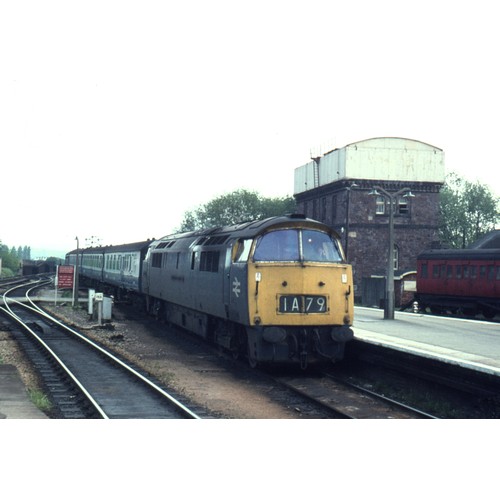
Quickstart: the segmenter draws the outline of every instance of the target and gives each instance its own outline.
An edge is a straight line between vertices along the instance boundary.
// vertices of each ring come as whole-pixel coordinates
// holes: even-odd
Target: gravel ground
[[[153,375],[163,383],[185,397],[196,405],[205,409],[215,418],[250,419],[286,419],[301,418],[300,408],[289,407],[284,403],[273,400],[273,388],[269,386],[269,380],[242,364],[235,367],[233,361],[215,350],[197,338],[147,318],[142,320],[130,319],[129,311],[123,306],[114,308],[114,318],[107,328],[100,328],[95,321],[89,320],[87,313],[82,309],[75,310],[70,306],[44,305],[45,307],[89,336],[101,342]],[[31,366],[8,333],[0,330],[0,361],[16,365],[27,388],[39,388],[38,377],[31,371]]]

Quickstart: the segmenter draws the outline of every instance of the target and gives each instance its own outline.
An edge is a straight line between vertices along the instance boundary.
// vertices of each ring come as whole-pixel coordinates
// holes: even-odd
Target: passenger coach
[[[435,250],[419,254],[417,262],[417,298],[420,308],[429,308],[433,312],[439,313],[448,310],[454,313],[461,312],[467,315],[474,315],[481,312],[486,318],[491,318],[500,312],[500,249],[465,249],[461,250]]]
[[[119,297],[125,293],[131,292],[142,294],[142,266],[146,253],[151,241],[138,242],[114,246],[94,247],[79,250],[79,273],[91,287],[104,287]],[[77,249],[67,254],[66,259],[67,264],[75,265]]]

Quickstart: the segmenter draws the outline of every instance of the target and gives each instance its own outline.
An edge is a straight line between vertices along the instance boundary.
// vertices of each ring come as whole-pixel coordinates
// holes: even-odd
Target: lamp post
[[[394,320],[395,299],[394,286],[394,206],[399,196],[411,197],[415,196],[411,192],[409,188],[404,188],[394,193],[390,193],[379,186],[375,186],[369,194],[376,196],[382,196],[388,199],[389,203],[389,242],[387,268],[387,273],[385,287],[384,319],[390,320]]]

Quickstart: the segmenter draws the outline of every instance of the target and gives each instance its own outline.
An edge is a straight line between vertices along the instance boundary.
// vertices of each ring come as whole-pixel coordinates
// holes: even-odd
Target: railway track
[[[436,368],[437,373],[431,376],[420,358],[415,360],[416,365],[406,358],[398,361],[386,350],[368,355],[365,351],[359,353],[355,361],[352,348],[344,366],[338,365],[331,373],[314,375],[294,372],[276,375],[274,370],[270,373],[266,370],[253,371],[256,381],[252,380],[249,374],[244,375],[245,383],[259,386],[273,401],[297,412],[301,418],[383,418],[396,419],[419,418],[458,418],[463,415],[467,418],[475,418],[462,413],[457,415],[456,411],[461,408],[462,400],[448,404],[452,412],[436,411],[433,404],[428,406],[431,399],[443,404],[448,398],[448,391],[439,387],[452,381],[455,386],[460,380],[454,375],[443,375],[441,363]],[[228,356],[227,363],[219,367],[218,372],[238,373],[246,368],[246,363],[236,366],[234,360]],[[422,387],[416,379],[416,375],[430,377],[431,385],[441,391],[435,396],[429,394],[427,386]],[[477,387],[471,387],[471,374],[463,378],[469,389],[476,391]],[[45,327],[32,318],[35,331],[43,331]],[[392,391],[391,384],[395,373],[399,376],[393,385],[398,391]],[[143,369],[155,374],[155,368],[144,365]],[[476,385],[484,391],[486,387],[483,379]],[[482,395],[490,398],[492,388]],[[352,387],[351,380],[358,380],[357,387]],[[221,354],[218,349],[214,349],[215,358]],[[291,397],[286,394],[287,390],[296,395]],[[142,317],[135,320],[144,325]],[[209,367],[208,370],[217,371],[217,367]],[[336,381],[331,378],[332,372],[336,377]],[[210,406],[199,402],[204,408]],[[361,386],[370,387],[369,391]],[[402,400],[406,405],[397,403]],[[191,352],[192,346],[186,348]],[[419,412],[416,408],[425,410]]]
[[[35,366],[55,407],[58,418],[95,418],[112,419],[141,418],[172,419],[187,418],[196,419],[200,418],[196,412],[189,408],[176,397],[168,392],[146,374],[141,372],[80,333],[68,327],[41,309],[29,298],[30,292],[44,284],[40,283],[34,285],[21,285],[10,289],[2,295],[3,305],[0,309],[11,325],[11,331]],[[19,296],[26,288],[25,299],[29,303],[22,304]]]
[[[339,379],[326,372],[315,376],[289,377],[278,377],[278,381],[303,396],[309,398],[317,404],[322,405],[337,413],[337,418],[358,419],[427,419],[436,417],[377,393]]]

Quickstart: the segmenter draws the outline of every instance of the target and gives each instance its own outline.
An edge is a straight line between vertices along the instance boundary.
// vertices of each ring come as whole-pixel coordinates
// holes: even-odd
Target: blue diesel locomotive
[[[353,283],[351,266],[346,263],[338,235],[326,225],[297,214],[219,228],[172,235],[156,240],[125,245],[84,249],[79,252],[80,274],[95,286],[106,287],[119,296],[125,293],[143,303],[149,313],[188,330],[231,351],[235,357],[245,355],[252,366],[261,363],[281,363],[298,364],[304,368],[309,364],[329,360],[334,362],[343,359],[345,343],[352,339],[353,303]],[[67,263],[76,262],[76,250],[67,255]]]

